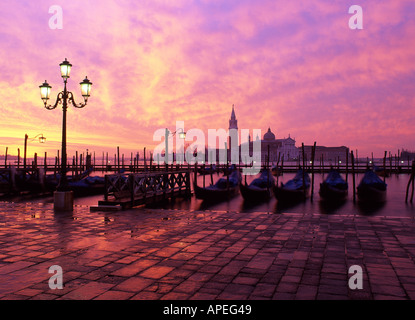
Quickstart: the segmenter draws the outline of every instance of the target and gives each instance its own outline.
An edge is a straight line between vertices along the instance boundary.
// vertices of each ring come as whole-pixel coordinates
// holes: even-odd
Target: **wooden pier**
[[[92,210],[110,206],[120,206],[124,209],[145,204],[149,204],[154,203],[171,198],[180,197],[187,197],[191,196],[190,170],[179,170],[175,171],[153,172],[141,173],[113,174],[105,176],[105,187],[104,200],[98,202],[98,207],[91,208]]]

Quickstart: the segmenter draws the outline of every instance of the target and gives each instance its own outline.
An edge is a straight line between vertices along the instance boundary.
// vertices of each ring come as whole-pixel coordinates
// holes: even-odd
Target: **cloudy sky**
[[[44,109],[39,93],[39,85],[46,79],[52,87],[52,99],[63,87],[58,65],[66,58],[73,64],[69,87],[78,101],[82,100],[78,83],[86,76],[93,82],[92,94],[85,109],[68,108],[68,150],[70,154],[75,150],[113,153],[118,145],[124,153],[140,151],[146,146],[151,151],[159,142],[153,142],[153,133],[160,128],[175,130],[176,121],[184,121],[185,129],[198,128],[202,130],[227,128],[233,103],[240,129],[261,129],[264,134],[269,126],[278,138],[293,136],[300,147],[301,143],[331,146],[343,145],[359,150],[359,156],[369,155],[373,150],[378,157],[386,150],[396,154],[402,148],[415,150],[415,1],[409,0],[348,2],[343,0],[293,1],[267,0],[214,0],[82,1],[13,0],[0,2],[0,155],[9,146],[9,154],[17,154],[17,147],[22,150],[25,133],[33,137],[42,132],[47,139],[47,144],[30,143],[29,152],[55,154],[60,147],[62,116],[61,107],[51,111]],[[349,29],[349,6],[359,3],[363,9],[363,30]],[[48,9],[54,5],[61,6],[63,15],[63,29],[50,29],[49,22],[53,15]]]

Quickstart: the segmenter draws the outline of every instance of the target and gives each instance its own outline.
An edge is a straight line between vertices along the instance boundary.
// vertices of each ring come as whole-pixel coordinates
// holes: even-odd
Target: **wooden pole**
[[[346,182],[348,182],[348,170],[349,154],[349,150],[350,149],[346,148]]]
[[[119,146],[117,146],[117,167],[119,173],[120,171],[120,153]]]
[[[143,152],[144,156],[143,154],[144,160],[144,171],[147,171],[147,167],[146,156],[146,148],[145,146]],[[166,154],[165,152],[165,156],[166,158]]]
[[[197,183],[197,162],[195,162],[194,167],[194,189],[196,189]]]
[[[312,152],[311,159],[312,163],[311,164],[312,177],[311,196],[311,201],[313,201],[314,185],[314,164],[315,156],[316,142],[314,142],[314,144],[312,148]]]
[[[203,173],[203,186],[205,189],[205,165],[204,163],[202,167]]]
[[[106,152],[106,157],[105,168],[107,169],[105,169],[107,172],[109,158],[108,152]]]
[[[268,151],[267,160],[267,166],[266,170],[267,174],[267,192],[269,195],[269,184],[270,180],[269,182],[270,176],[269,178],[270,172],[269,167],[270,151],[270,146],[268,143],[267,148],[267,153]],[[278,161],[279,163],[280,154],[279,152],[278,157]],[[277,171],[278,169],[278,163],[277,165]]]
[[[74,168],[75,172],[75,176],[77,176],[79,171],[78,170],[78,151],[76,151],[75,154],[75,170]]]
[[[6,147],[5,156],[5,168],[7,168],[7,161],[8,151],[8,147]]]
[[[355,179],[355,172],[354,155],[352,150],[351,152],[352,169],[353,191],[353,200],[355,203],[356,196]]]
[[[18,148],[18,166],[16,167],[20,168],[20,148]]]
[[[407,185],[405,200],[406,204],[408,200],[409,189],[411,184],[412,184],[412,193],[410,202],[412,203],[413,201],[414,193],[414,189],[415,171],[415,159],[412,163],[411,175]]]
[[[303,161],[303,174],[302,172],[303,179],[302,184],[303,182],[304,196],[304,200],[306,199],[306,195],[305,180],[305,150],[304,143],[302,143],[302,147]]]
[[[27,144],[28,136],[29,135],[25,134],[24,147],[24,152],[23,167],[26,168],[27,162]]]

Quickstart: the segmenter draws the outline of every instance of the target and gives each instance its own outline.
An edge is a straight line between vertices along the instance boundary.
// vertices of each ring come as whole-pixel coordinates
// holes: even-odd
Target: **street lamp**
[[[37,138],[39,139],[39,143],[45,143],[46,141],[46,137],[43,136],[43,134],[39,134],[32,138],[28,138],[30,137],[26,134],[25,133],[24,150],[24,168],[26,168],[26,164],[27,150],[27,142],[29,141],[33,141],[37,139]]]
[[[179,129],[172,133],[171,134],[173,137],[177,132],[178,134],[180,139],[185,139],[186,137],[186,132],[183,132],[185,131],[181,128],[179,128]]]
[[[64,81],[64,90],[58,93],[56,101],[53,105],[47,105],[48,100],[50,99],[51,87],[46,80],[43,84],[39,86],[41,97],[44,103],[44,107],[49,110],[55,109],[60,104],[62,104],[63,115],[62,128],[62,150],[60,180],[57,188],[57,192],[69,192],[69,188],[67,178],[67,164],[66,141],[66,115],[68,103],[72,104],[75,108],[82,108],[86,106],[88,98],[89,98],[92,84],[87,77],[80,83],[82,96],[84,97],[84,103],[77,104],[74,99],[73,93],[67,90],[67,80],[70,76],[71,69],[72,65],[66,59],[59,65],[60,67],[61,76]],[[72,194],[68,197],[72,197]],[[56,200],[55,202],[55,208],[56,206]]]
[[[167,165],[169,160],[168,151],[168,138],[171,134],[172,137],[176,135],[177,132],[179,136],[179,138],[184,140],[186,137],[186,132],[181,128],[180,128],[173,132],[171,133],[166,127],[165,132],[165,162]],[[174,154],[173,156],[173,162],[174,160]]]

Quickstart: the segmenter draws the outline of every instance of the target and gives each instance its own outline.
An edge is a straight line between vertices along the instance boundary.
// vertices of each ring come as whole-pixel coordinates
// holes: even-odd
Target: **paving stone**
[[[133,296],[135,294],[131,292],[119,291],[113,290],[109,290],[98,296],[93,300],[127,300]]]
[[[84,300],[90,300],[102,294],[114,286],[112,284],[96,282],[89,282],[89,283],[79,286],[77,289],[73,290],[60,298],[58,299]]]
[[[144,289],[152,284],[153,282],[152,280],[140,277],[130,277],[116,286],[115,288],[114,286],[114,290],[118,290],[132,292],[138,292]]]
[[[318,290],[318,286],[308,285],[301,284],[298,288],[296,293],[295,298],[297,300],[313,300],[316,298]]]
[[[157,279],[163,278],[165,276],[173,270],[175,269],[173,267],[159,266],[153,266],[140,273],[141,276],[146,278]]]
[[[415,248],[414,243],[415,225],[411,219],[405,218],[346,215],[308,215],[297,214],[277,215],[254,212],[235,214],[231,212],[188,212],[184,210],[165,210],[142,208],[106,214],[107,221],[98,213],[89,212],[88,207],[76,207],[72,215],[56,217],[51,204],[35,205],[1,203],[1,218],[8,223],[0,226],[0,299],[112,299],[208,299],[345,299],[358,300],[381,299],[415,299]],[[48,286],[48,268],[55,264],[62,266],[64,286],[63,290],[51,290]],[[363,290],[348,289],[348,269],[352,264],[363,267]],[[37,219],[23,219],[15,211],[24,210],[26,215],[32,210]]]

